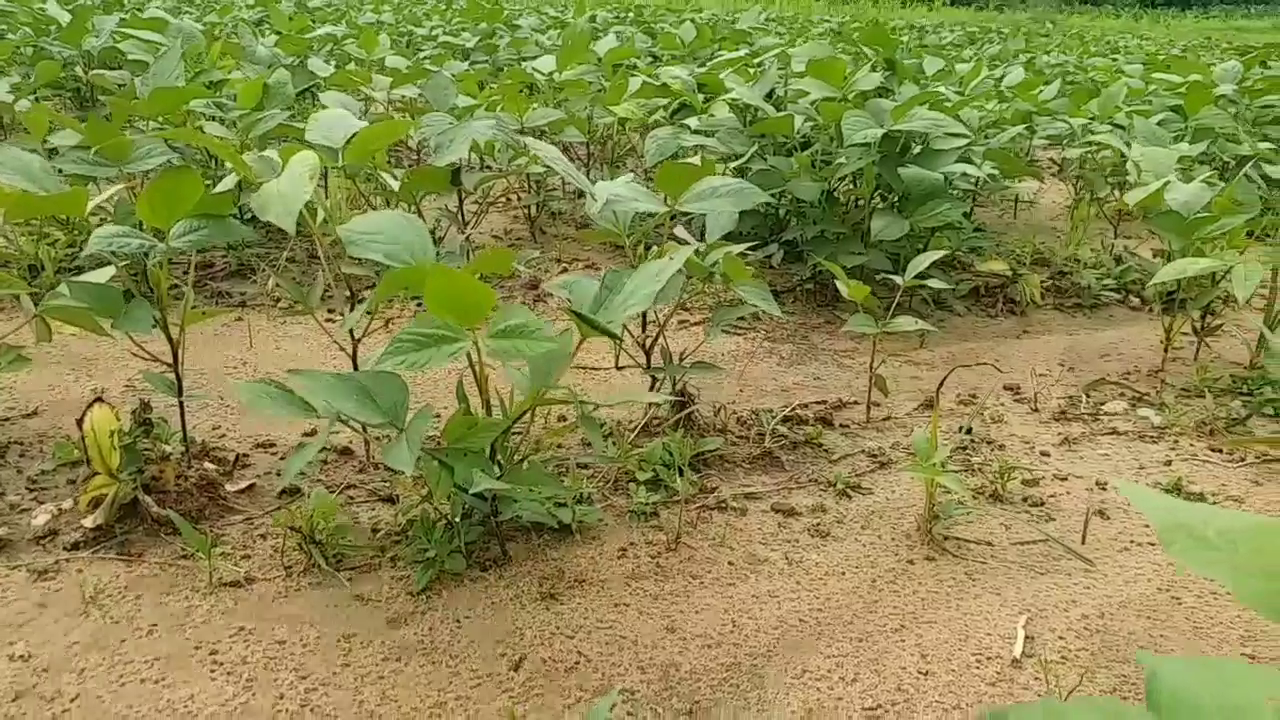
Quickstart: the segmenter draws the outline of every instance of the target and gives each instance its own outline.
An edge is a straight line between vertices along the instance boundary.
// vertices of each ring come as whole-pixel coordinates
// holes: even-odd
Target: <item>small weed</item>
[[[630,487],[633,514],[638,517],[651,516],[657,503],[679,500],[680,508],[672,543],[678,543],[682,531],[684,509],[687,498],[697,492],[702,485],[694,467],[695,460],[714,452],[724,445],[721,437],[692,438],[679,429],[651,441],[632,459],[630,468],[634,479]]]
[[[1193,488],[1183,475],[1176,475],[1173,477],[1155,486],[1169,496],[1190,502],[1214,504],[1214,500],[1204,491]]]
[[[225,550],[219,545],[218,538],[210,531],[202,531],[189,522],[178,513],[172,510],[167,510],[166,514],[179,531],[184,545],[200,562],[206,573],[207,585],[210,590],[215,586],[215,572],[218,567],[224,567],[241,573],[239,569],[224,563],[219,559]]]
[[[985,475],[987,482],[985,493],[990,500],[997,502],[1005,502],[1008,498],[1011,487],[1021,482],[1023,474],[1030,469],[1004,457],[997,457]]]
[[[836,471],[827,484],[836,496],[842,498],[851,498],[854,494],[865,495],[870,494],[871,491],[867,488],[859,481],[842,472]]]
[[[273,525],[283,530],[280,548],[281,564],[285,565],[285,551],[291,539],[309,565],[314,565],[326,570],[347,584],[335,568],[352,555],[356,548],[352,535],[353,527],[338,498],[322,488],[316,488],[308,497],[305,503],[297,504],[276,513],[273,517]]]

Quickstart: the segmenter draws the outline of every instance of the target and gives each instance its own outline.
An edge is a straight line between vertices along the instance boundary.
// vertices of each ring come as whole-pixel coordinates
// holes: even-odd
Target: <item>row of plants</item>
[[[462,573],[490,545],[506,556],[505,527],[574,529],[597,520],[593,467],[627,465],[634,507],[684,500],[696,489],[695,459],[717,448],[714,440],[666,434],[640,450],[613,431],[599,409],[615,402],[642,403],[674,424],[693,407],[692,377],[717,370],[698,355],[715,333],[757,315],[782,316],[763,271],[774,267],[834,287],[849,312],[845,330],[870,338],[863,401],[870,422],[873,392],[889,395],[887,337],[936,332],[925,315],[991,289],[1022,307],[1039,303],[1054,271],[992,243],[978,221],[986,210],[1017,213],[1034,182],[1062,182],[1072,228],[1059,243],[1081,260],[1093,298],[1140,298],[1159,310],[1166,360],[1187,328],[1199,352],[1223,333],[1228,311],[1250,307],[1265,284],[1266,304],[1247,364],[1268,383],[1268,341],[1278,327],[1275,240],[1280,74],[1272,48],[1189,40],[1172,43],[1058,27],[974,27],[923,20],[882,23],[611,4],[516,8],[485,2],[412,6],[326,2],[299,8],[262,2],[60,4],[25,0],[0,6],[0,235],[0,293],[13,298],[20,315],[0,335],[0,369],[15,371],[32,362],[16,337],[49,343],[62,325],[105,337],[152,367],[142,378],[177,407],[176,441],[96,401],[80,420],[91,477],[80,494],[88,526],[108,525],[126,505],[172,518],[153,498],[154,458],[170,451],[189,462],[197,401],[185,367],[189,334],[226,311],[202,300],[199,278],[216,256],[265,252],[269,291],[308,318],[349,370],[296,369],[240,386],[246,407],[319,426],[282,464],[282,482],[295,483],[343,432],[360,440],[366,463],[395,475],[399,548],[423,589],[443,574]],[[558,324],[500,298],[499,284],[569,235],[617,247],[622,263],[602,274],[566,273],[544,283],[564,313]],[[337,496],[317,489],[276,517],[283,534],[311,563],[335,572],[353,545]],[[921,527],[930,538],[967,494],[939,433],[940,389],[932,424],[916,441],[914,471],[926,488]],[[608,344],[619,368],[644,377],[633,397],[589,398],[566,381],[566,373],[587,342]],[[413,407],[407,375],[456,367],[454,407]],[[672,331],[678,314],[705,312],[707,335],[682,345]],[[183,519],[178,525],[213,573],[216,543]],[[1136,219],[1159,238],[1161,251],[1148,258],[1127,244]],[[485,243],[499,215],[518,220],[521,237]],[[400,309],[414,301],[424,310],[402,327]],[[590,454],[564,439],[585,437]]]

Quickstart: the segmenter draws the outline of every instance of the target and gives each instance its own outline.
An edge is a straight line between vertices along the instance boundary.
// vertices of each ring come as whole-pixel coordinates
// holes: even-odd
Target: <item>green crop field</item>
[[[1273,469],[1280,398],[1273,334],[1280,331],[1280,18],[1263,10],[1004,10],[879,3],[445,2],[9,0],[0,3],[0,334],[6,461],[0,473],[0,577],[21,590],[0,597],[11,662],[59,652],[90,676],[66,712],[383,714],[393,690],[322,670],[322,689],[271,695],[198,673],[168,678],[175,695],[139,702],[136,674],[114,682],[111,653],[63,647],[66,628],[146,625],[148,568],[182,578],[183,590],[154,591],[195,617],[164,638],[220,633],[229,621],[190,608],[235,607],[266,586],[280,603],[319,587],[370,603],[359,578],[387,576],[401,620],[473,602],[504,617],[540,613],[580,637],[606,626],[633,593],[656,592],[665,641],[624,633],[570,662],[545,653],[562,640],[487,615],[464,633],[523,636],[494,672],[488,653],[445,634],[465,625],[455,616],[413,627],[476,680],[464,691],[415,664],[423,685],[395,699],[394,713],[560,714],[829,712],[899,716],[1266,718],[1279,708],[1280,501]],[[873,612],[900,599],[874,594],[902,570],[919,587],[984,598],[967,615],[1006,624],[953,645],[974,657],[998,657],[999,676],[937,657],[896,677],[892,626],[867,625],[881,644],[858,650],[862,687],[843,667],[852,618],[787,604],[788,589],[742,586],[784,615],[840,621],[802,643],[744,597],[729,601],[747,625],[702,635],[745,572],[842,598],[846,581],[804,574],[846,558]],[[0,672],[0,694],[23,713],[52,713],[48,680]],[[47,582],[77,586],[80,608],[54,628],[37,621]],[[972,623],[926,602],[909,613],[921,633],[971,635]],[[1041,588],[1056,612],[1019,593],[1008,567],[1065,582]],[[1151,526],[1168,555],[1201,578],[1177,578],[1165,555],[1140,553]],[[313,607],[300,613],[326,649],[339,632]],[[813,663],[803,689],[784,656],[793,641]],[[252,642],[232,666],[267,668],[271,647]],[[1115,632],[1103,661],[1070,643]],[[1074,614],[1074,603],[1117,611],[1125,625]],[[703,670],[681,658],[707,637]],[[638,552],[652,564],[612,569]],[[340,636],[381,643],[357,627]]]

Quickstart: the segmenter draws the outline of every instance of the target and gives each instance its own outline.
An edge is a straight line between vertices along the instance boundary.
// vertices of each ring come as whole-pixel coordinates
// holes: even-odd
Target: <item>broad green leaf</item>
[[[1246,305],[1255,293],[1265,274],[1266,269],[1258,260],[1246,259],[1232,266],[1230,273],[1230,280],[1233,295],[1238,305]]]
[[[588,211],[592,216],[606,211],[639,213],[661,213],[668,209],[661,197],[639,184],[629,174],[612,180],[596,182],[592,188]]]
[[[369,125],[344,108],[324,108],[312,114],[306,124],[304,136],[307,142],[316,145],[337,149],[341,149],[354,134]]]
[[[0,145],[0,185],[37,194],[48,194],[61,192],[67,189],[66,183],[60,178],[52,165],[42,156],[7,145]]]
[[[870,223],[870,238],[873,243],[881,243],[890,242],[904,236],[911,229],[908,221],[896,212],[888,209],[878,209],[873,213]]]
[[[342,373],[310,370],[290,370],[285,383],[310,405],[318,409],[323,416],[346,418],[370,427],[402,429],[408,412],[409,390],[403,379],[397,373],[380,370],[365,370]]]
[[[34,290],[24,281],[7,272],[0,272],[0,296],[15,295],[34,292]]]
[[[533,356],[553,349],[557,343],[557,336],[552,333],[552,328],[527,308],[517,305],[505,305],[500,307],[486,328],[482,341],[488,356],[502,363],[526,362]]]
[[[186,83],[183,59],[184,44],[172,40],[170,46],[155,59],[150,66],[137,80],[138,95],[144,99],[155,89],[165,87],[181,87]]]
[[[156,315],[151,303],[142,297],[134,296],[129,302],[119,316],[112,321],[112,329],[119,332],[145,336],[150,334],[156,327]]]
[[[67,298],[46,296],[38,308],[38,314],[45,319],[62,323],[100,336],[110,336],[110,332],[104,327],[92,310],[83,304]]]
[[[262,185],[249,199],[250,207],[259,218],[275,225],[291,235],[296,235],[298,215],[313,194],[321,172],[321,162],[319,156],[311,150],[303,150],[293,154],[278,177]]]
[[[1274,720],[1280,712],[1280,667],[1251,663],[1240,658],[1159,656],[1143,651],[1137,655],[1146,672],[1146,700],[1148,711],[1161,720],[1201,720],[1205,718],[1228,718],[1243,720]],[[1272,590],[1280,589],[1279,579]],[[1270,547],[1274,555],[1275,544]]]
[[[148,255],[162,246],[154,237],[134,228],[108,224],[96,228],[90,235],[82,251],[82,256],[86,256],[98,254],[110,257],[121,257],[137,255]]]
[[[354,258],[369,260],[389,267],[398,268],[434,262],[436,258],[436,247],[429,228],[419,217],[399,210],[376,210],[359,215],[335,229],[348,255]]]
[[[376,362],[376,368],[399,371],[427,370],[447,364],[467,351],[471,343],[470,335],[464,328],[428,316],[425,322],[417,322],[394,335]]]
[[[267,379],[237,383],[236,390],[240,403],[251,411],[294,419],[312,419],[320,417],[318,411],[298,394],[284,384],[274,380]]]
[[[492,287],[465,271],[437,263],[426,268],[423,301],[429,313],[444,321],[468,329],[476,329],[485,323],[497,303],[497,293]]]
[[[285,461],[281,469],[281,482],[286,486],[292,484],[300,473],[316,459],[327,444],[333,424],[331,420],[316,436],[307,441],[298,444],[295,449]]]
[[[645,262],[631,272],[623,283],[593,315],[610,327],[620,324],[631,317],[651,308],[659,294],[675,274],[680,271],[695,249],[691,246],[682,246],[663,257]]]
[[[936,328],[924,321],[909,315],[896,315],[890,319],[881,326],[881,331],[885,333],[928,332],[937,332]]]
[[[904,280],[912,280],[929,267],[940,259],[950,253],[946,250],[934,250],[921,253],[913,258],[908,263],[903,275]]]
[[[413,121],[405,118],[395,118],[373,123],[359,130],[348,142],[343,153],[343,161],[350,165],[362,165],[370,163],[376,154],[405,139],[413,129]]]
[[[382,462],[392,469],[407,475],[413,475],[421,452],[421,446],[426,434],[435,423],[435,414],[431,406],[422,406],[407,422],[404,429],[382,448]]]
[[[466,272],[479,277],[507,277],[514,274],[519,257],[515,250],[507,247],[497,246],[490,246],[482,249],[474,255],[464,268]]]
[[[22,352],[24,348],[6,343],[0,343],[0,373],[18,372],[30,366],[32,362],[30,357]]]
[[[654,184],[657,189],[673,201],[683,195],[697,182],[714,174],[715,164],[709,160],[701,163],[695,163],[679,160],[669,160],[662,163],[654,174]],[[731,213],[727,212],[723,215],[734,215],[736,220],[736,212]]]
[[[203,180],[198,170],[192,167],[184,165],[166,168],[156,175],[143,189],[138,198],[136,209],[137,217],[148,225],[167,232],[176,222],[186,216],[205,193]]]
[[[753,307],[776,317],[783,317],[782,313],[767,284],[759,278],[749,278],[732,282],[732,289],[741,299]]]
[[[201,307],[188,309],[183,315],[182,320],[182,325],[189,329],[210,320],[227,315],[233,312],[233,308]]]
[[[436,112],[447,112],[453,105],[458,95],[458,91],[454,79],[444,72],[438,71],[431,76],[423,87],[423,95]]]
[[[1190,218],[1200,211],[1215,195],[1216,190],[1202,181],[1196,181],[1189,183],[1184,183],[1172,177],[1164,188],[1164,199],[1169,208],[1185,217]]]
[[[223,248],[253,242],[257,237],[252,230],[238,221],[229,217],[210,215],[195,215],[179,220],[168,232],[168,247],[172,250],[183,254],[215,248]]]
[[[6,195],[0,195],[0,211],[5,221],[12,223],[50,217],[65,217],[82,218],[86,215],[89,199],[89,190],[85,187],[72,187],[64,191],[47,194],[37,194],[21,191]]]
[[[173,377],[168,374],[164,374],[152,371],[141,371],[142,379],[157,392],[166,397],[173,398],[178,398],[178,393],[177,386]]]
[[[1161,543],[1168,554],[1191,571],[1224,585],[1239,601],[1273,622],[1280,622],[1280,554],[1274,551],[1280,545],[1280,519],[1207,504],[1189,502],[1171,497],[1159,491],[1130,483],[1122,483],[1118,490],[1151,522]]]
[[[1174,260],[1161,267],[1148,283],[1148,287],[1159,284],[1201,276],[1223,271],[1229,267],[1229,263],[1214,258],[1202,257],[1189,257]]]
[[[525,137],[521,139],[527,148],[546,165],[560,176],[585,193],[591,194],[593,190],[593,185],[589,178],[568,160],[560,150],[553,145],[531,137]]]
[[[880,334],[882,331],[880,326],[874,317],[866,313],[856,313],[851,316],[843,327],[843,331],[867,335],[873,335]]]
[[[676,204],[677,209],[686,212],[702,214],[733,212],[739,212],[752,209],[761,204],[772,202],[772,198],[757,186],[742,179],[724,176],[713,176],[703,178],[694,183],[679,199]]]

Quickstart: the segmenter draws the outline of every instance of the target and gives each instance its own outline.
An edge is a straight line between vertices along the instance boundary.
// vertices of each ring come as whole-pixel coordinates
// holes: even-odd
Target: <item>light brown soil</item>
[[[197,567],[104,560],[0,569],[0,713],[11,716],[498,716],[510,706],[539,717],[583,710],[591,699],[619,686],[628,690],[628,707],[677,715],[958,716],[983,705],[1031,699],[1047,693],[1036,658],[1050,658],[1067,688],[1085,671],[1081,693],[1141,698],[1137,650],[1244,655],[1257,661],[1280,662],[1280,635],[1210,582],[1178,574],[1146,524],[1114,491],[1115,480],[1150,484],[1181,474],[1229,506],[1280,513],[1280,486],[1265,464],[1227,470],[1196,457],[1218,458],[1201,441],[1157,430],[1131,413],[1119,417],[1054,413],[1072,407],[1081,383],[1103,376],[1153,388],[1147,371],[1158,364],[1158,326],[1149,315],[1115,309],[1080,318],[1048,313],[1000,320],[952,319],[923,350],[912,342],[886,366],[895,394],[876,415],[898,415],[864,429],[859,406],[844,408],[804,428],[805,406],[796,402],[862,397],[866,348],[838,334],[836,318],[806,318],[761,327],[711,343],[706,358],[727,370],[699,383],[703,402],[727,404],[739,417],[791,407],[800,433],[817,432],[843,458],[807,462],[817,451],[763,455],[744,467],[723,465],[712,472],[722,490],[818,481],[890,462],[858,478],[872,494],[839,498],[821,484],[745,498],[745,515],[723,510],[693,513],[682,543],[671,551],[666,540],[674,520],[632,525],[625,516],[625,499],[610,500],[609,520],[578,539],[523,536],[515,542],[515,561],[444,583],[424,597],[411,595],[409,572],[393,560],[351,576],[351,590],[313,572],[282,577],[269,518],[216,527],[230,549],[228,561],[248,571],[251,583],[208,591]],[[57,434],[70,433],[82,405],[100,390],[123,405],[143,391],[139,365],[110,341],[87,336],[61,338],[23,375],[5,375],[0,411],[7,414],[39,406],[39,415],[3,424],[9,445],[0,525],[8,527],[11,547],[0,559],[19,560],[33,547],[19,539],[35,502],[72,496],[74,487],[24,489],[24,473]],[[920,492],[904,471],[912,430],[927,416],[916,409],[948,367],[959,362],[994,361],[1009,373],[1003,377],[988,369],[958,372],[947,390],[946,425],[954,430],[971,410],[955,402],[973,393],[995,392],[975,423],[975,441],[986,459],[1000,455],[1032,467],[1039,486],[1015,490],[1004,511],[982,515],[951,528],[958,535],[994,545],[951,542],[963,558],[929,549],[920,540],[914,520]],[[194,409],[196,435],[247,451],[263,439],[291,448],[302,429],[241,412],[231,384],[297,367],[340,368],[339,359],[305,320],[243,314],[199,331],[191,341],[191,377],[208,399]],[[264,509],[272,504],[278,456],[259,450],[247,472],[261,473],[260,483],[236,502]],[[1077,546],[1087,506],[1099,509],[1082,549],[1096,569],[1046,543],[1010,544],[1038,538],[1030,523]],[[636,379],[608,372],[577,372],[573,382],[601,395],[635,388]],[[431,373],[414,383],[418,400],[451,406],[451,374]],[[1061,377],[1037,414],[1027,404],[1029,369],[1043,378]],[[155,538],[126,544],[147,559],[180,559],[177,549]],[[1019,615],[1030,615],[1027,660],[1010,664],[1010,651]],[[333,487],[350,480],[353,464],[331,466],[324,479]],[[800,514],[790,518],[770,511],[772,501],[793,502]],[[583,364],[607,364],[604,348],[593,348]]]

